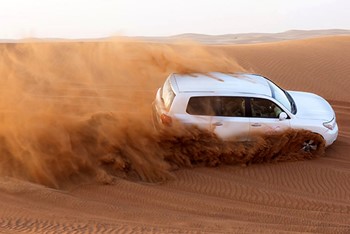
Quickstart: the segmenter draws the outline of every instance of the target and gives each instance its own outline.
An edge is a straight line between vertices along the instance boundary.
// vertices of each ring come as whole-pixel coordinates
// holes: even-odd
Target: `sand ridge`
[[[169,72],[198,70],[203,72],[213,70],[229,71],[244,70],[263,74],[287,89],[316,92],[329,100],[335,109],[340,129],[338,141],[325,151],[325,156],[309,161],[223,166],[212,168],[203,166],[172,171],[173,177],[162,183],[147,183],[118,177],[111,186],[86,180],[83,184],[69,186],[63,189],[54,189],[35,183],[46,167],[32,154],[28,174],[32,179],[28,181],[23,174],[3,175],[0,179],[0,230],[5,233],[18,232],[34,233],[115,232],[133,233],[138,232],[152,233],[177,232],[201,233],[284,232],[347,233],[350,229],[350,161],[348,153],[350,148],[349,107],[349,59],[350,37],[339,36],[283,42],[249,45],[219,46],[205,46],[193,44],[163,45],[124,42],[74,43],[53,44],[47,43],[12,45],[0,44],[0,72],[3,82],[1,89],[1,133],[10,133],[2,137],[13,145],[22,149],[9,148],[22,164],[29,156],[28,152],[60,152],[61,159],[69,149],[65,129],[72,129],[70,123],[80,123],[74,126],[86,130],[88,125],[82,120],[99,121],[95,116],[110,116],[111,109],[119,116],[127,115],[118,122],[128,131],[142,132],[143,125],[132,120],[130,116],[142,117],[146,127],[150,120],[150,104],[156,90]],[[1,172],[11,173],[17,168],[21,168],[21,164],[2,161],[2,165],[13,165],[13,167],[2,167]],[[103,134],[98,136],[98,143],[93,152],[99,154],[106,143]],[[103,132],[108,132],[106,121],[101,121]],[[3,147],[1,160],[9,160],[5,156]],[[59,161],[48,159],[54,166]],[[83,156],[86,149],[78,148]],[[147,140],[138,142],[147,146]],[[69,173],[65,179],[73,179]],[[131,141],[135,140],[133,135],[129,135]],[[77,164],[67,164],[73,168]],[[83,133],[89,136],[89,130]],[[41,139],[52,139],[46,142]],[[62,172],[68,171],[63,167]]]

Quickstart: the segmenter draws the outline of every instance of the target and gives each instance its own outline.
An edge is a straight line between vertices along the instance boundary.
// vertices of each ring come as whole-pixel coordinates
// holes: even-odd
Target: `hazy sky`
[[[255,32],[280,32],[292,29],[327,29],[331,28],[350,29],[350,0],[0,0],[0,39],[31,37],[87,38],[101,37],[117,35],[165,36],[186,33],[221,34]]]

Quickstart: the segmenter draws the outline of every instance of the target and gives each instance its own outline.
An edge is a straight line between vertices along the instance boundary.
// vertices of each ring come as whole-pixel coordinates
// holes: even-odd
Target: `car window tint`
[[[213,116],[217,114],[217,110],[218,106],[217,102],[213,99],[216,97],[191,97],[189,100],[187,107],[186,112],[192,115],[204,115]]]
[[[244,117],[245,115],[245,99],[240,97],[221,97],[221,106],[222,104],[221,111],[221,116],[241,117]]]
[[[186,112],[192,115],[220,116],[233,117],[245,117],[245,102],[244,98],[238,97],[228,97],[224,96],[220,97],[214,96],[209,96],[207,97],[191,97],[188,103],[187,107]]]
[[[278,118],[280,113],[283,112],[282,109],[273,102],[267,99],[257,98],[251,98],[250,101],[251,110],[252,114],[252,117],[267,118]]]

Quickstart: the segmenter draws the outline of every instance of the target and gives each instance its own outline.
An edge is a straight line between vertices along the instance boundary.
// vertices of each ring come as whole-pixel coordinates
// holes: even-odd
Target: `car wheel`
[[[318,146],[317,142],[311,139],[312,140],[307,140],[303,142],[301,150],[305,152],[312,152],[317,150]]]

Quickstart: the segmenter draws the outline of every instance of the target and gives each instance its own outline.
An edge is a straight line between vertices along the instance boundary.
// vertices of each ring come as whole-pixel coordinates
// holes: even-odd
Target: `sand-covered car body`
[[[330,145],[336,140],[338,133],[338,128],[334,111],[329,103],[321,97],[312,93],[283,90],[270,80],[260,75],[243,73],[234,73],[230,74],[215,72],[203,74],[198,73],[188,74],[170,74],[162,87],[158,89],[153,105],[153,118],[156,126],[169,125],[175,120],[185,124],[189,124],[213,131],[219,138],[226,139],[249,140],[251,136],[257,133],[265,133],[276,132],[288,129],[305,129],[320,135],[324,138],[326,146]]]

